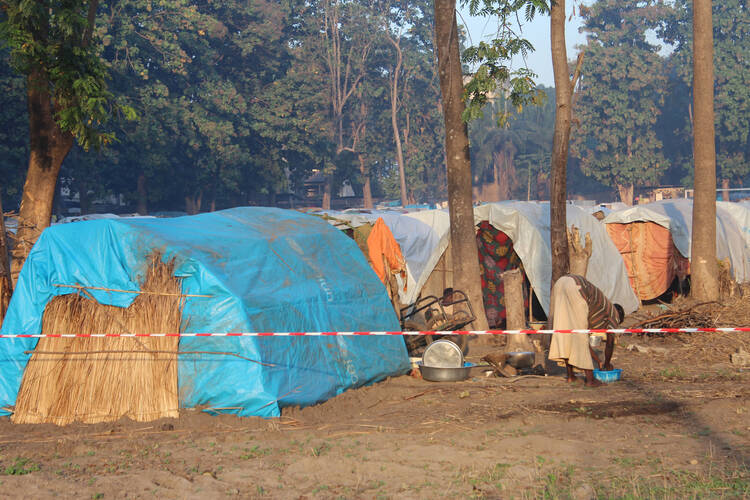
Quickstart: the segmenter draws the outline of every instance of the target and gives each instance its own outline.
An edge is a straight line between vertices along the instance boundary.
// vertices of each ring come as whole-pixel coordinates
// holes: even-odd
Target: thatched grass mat
[[[141,422],[166,417],[178,417],[177,359],[178,337],[113,338],[41,338],[25,370],[12,421],[16,423],[51,423],[63,425],[76,421],[87,423],[114,421],[124,416]],[[165,264],[155,255],[140,291],[158,293],[140,294],[127,309],[104,305],[78,294],[59,296],[50,301],[45,310],[42,331],[48,333],[179,333],[182,307],[179,280],[173,276],[173,264]]]

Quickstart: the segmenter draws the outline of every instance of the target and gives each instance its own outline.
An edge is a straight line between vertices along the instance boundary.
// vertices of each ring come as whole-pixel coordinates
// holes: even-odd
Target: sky
[[[520,57],[512,61],[512,67],[516,68],[525,66],[538,75],[537,83],[550,87],[554,86],[554,78],[553,74],[549,33],[550,29],[550,22],[549,15],[537,15],[533,21],[523,26],[523,33],[535,48],[534,52],[529,54],[525,63]],[[496,28],[496,19],[473,17],[469,15],[468,7],[458,7],[459,16],[458,23],[466,25],[470,38],[469,43],[476,44],[482,40],[489,41]],[[581,24],[581,18],[577,16],[570,17],[573,12],[573,6],[568,4],[566,15],[566,37],[567,55],[569,60],[577,58],[578,50],[574,47],[585,42],[585,36],[577,31]]]

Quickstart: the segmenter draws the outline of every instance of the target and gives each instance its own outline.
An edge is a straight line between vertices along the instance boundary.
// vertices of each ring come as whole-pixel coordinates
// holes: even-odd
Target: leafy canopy
[[[537,75],[527,68],[510,69],[511,58],[519,54],[525,56],[534,49],[531,43],[522,37],[518,28],[521,24],[519,15],[522,11],[524,18],[528,23],[536,14],[549,14],[549,3],[545,0],[464,0],[461,5],[468,5],[471,15],[497,18],[497,31],[491,41],[481,41],[465,50],[462,57],[464,63],[476,68],[472,78],[464,87],[464,99],[467,104],[463,119],[467,121],[480,117],[485,106],[494,95],[502,92],[519,112],[528,104],[542,104],[545,95],[541,90],[537,89],[534,80]],[[500,126],[506,124],[509,116],[507,110],[496,114]]]
[[[125,106],[119,106],[107,86],[108,69],[98,52],[98,44],[87,17],[90,9],[97,10],[98,0],[1,0],[0,5],[4,14],[0,23],[0,39],[10,52],[10,63],[15,70],[26,76],[33,76],[34,85],[46,85],[54,104],[54,117],[60,129],[73,135],[84,149],[106,145],[114,140],[114,134],[104,130],[103,126],[113,113],[120,112],[130,119],[135,117],[133,110]]]

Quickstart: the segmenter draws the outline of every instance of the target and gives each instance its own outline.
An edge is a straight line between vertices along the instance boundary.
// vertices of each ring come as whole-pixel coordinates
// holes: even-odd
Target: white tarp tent
[[[404,213],[395,211],[375,210],[356,210],[352,211],[327,211],[315,212],[345,222],[353,228],[368,223],[374,224],[378,218],[382,218],[399,245],[406,264],[407,281],[405,290],[399,276],[399,299],[402,304],[413,304],[417,299],[420,292],[449,243],[450,222],[447,210],[429,210]],[[335,225],[335,221],[328,221]]]
[[[329,211],[321,212],[337,220],[345,221],[351,227],[374,222],[381,216],[402,249],[407,268],[407,289],[400,291],[400,301],[405,304],[413,303],[448,245],[450,228],[448,210],[430,210],[406,213],[373,210],[369,211]],[[483,205],[475,208],[475,223],[486,220],[513,239],[514,249],[521,259],[530,282],[545,312],[549,313],[551,269],[551,255],[549,234],[550,220],[548,203],[508,201]],[[591,215],[579,207],[567,205],[567,224],[580,228],[582,237],[587,233],[591,234],[593,249],[587,272],[587,279],[600,288],[610,300],[622,305],[626,313],[636,310],[640,304],[629,283],[623,260],[602,225]]]
[[[481,205],[475,209],[475,223],[486,220],[494,227],[503,232],[513,241],[513,248],[523,262],[526,274],[545,312],[549,314],[551,269],[550,222],[549,203],[508,201]],[[592,242],[592,253],[588,266],[586,278],[603,291],[610,300],[621,305],[627,314],[639,308],[639,302],[630,285],[623,259],[599,221],[584,210],[569,203],[566,209],[567,225],[579,228],[582,238],[589,232]]]
[[[730,214],[737,224],[748,249],[750,249],[750,202],[733,202],[717,201],[717,207],[725,211]]]
[[[609,214],[602,222],[608,223],[652,222],[669,229],[674,243],[679,252],[685,257],[690,258],[692,227],[692,200],[686,199],[676,199],[674,200],[664,200],[636,206]],[[716,231],[716,237],[717,259],[729,258],[733,277],[738,282],[745,282],[750,280],[750,253],[745,239],[739,226],[732,215],[726,211],[724,203],[717,202]]]

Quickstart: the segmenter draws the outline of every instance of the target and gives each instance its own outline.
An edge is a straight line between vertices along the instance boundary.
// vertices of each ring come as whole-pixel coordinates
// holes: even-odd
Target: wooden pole
[[[502,273],[504,286],[504,298],[506,313],[506,328],[511,330],[524,329],[526,325],[525,318],[525,312],[523,294],[523,275],[520,269],[516,269]],[[523,351],[533,351],[532,345],[525,334],[513,334],[508,336],[508,342],[506,348],[508,352]]]
[[[502,277],[504,285],[504,297],[506,313],[506,328],[512,330],[525,328],[525,314],[523,296],[523,277],[520,269],[515,269],[502,273]]]

